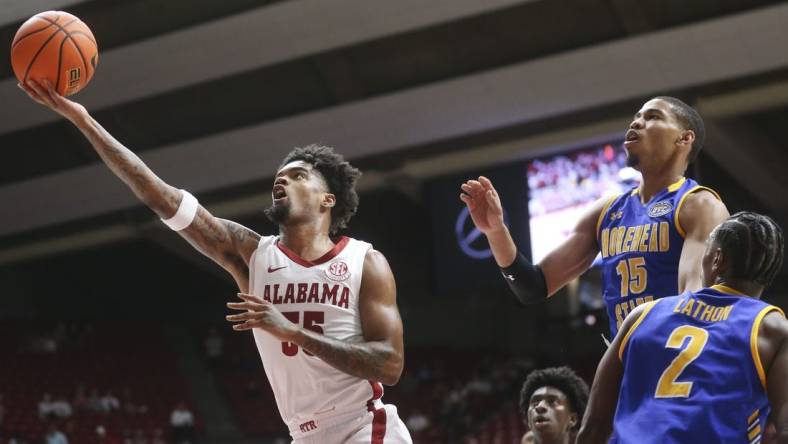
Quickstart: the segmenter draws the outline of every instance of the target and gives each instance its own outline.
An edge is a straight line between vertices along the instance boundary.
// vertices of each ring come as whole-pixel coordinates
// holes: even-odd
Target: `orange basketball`
[[[98,59],[97,43],[90,29],[79,19],[73,15],[62,11],[45,11],[34,16],[21,25],[13,40],[11,50],[11,60],[14,73],[18,80],[24,83],[31,79],[43,85],[43,80],[48,79],[60,95],[66,96],[76,93],[86,86],[94,74]]]

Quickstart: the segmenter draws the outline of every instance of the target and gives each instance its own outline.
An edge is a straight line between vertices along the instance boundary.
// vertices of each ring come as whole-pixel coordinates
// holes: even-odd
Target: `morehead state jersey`
[[[692,179],[682,178],[655,195],[648,203],[643,204],[637,187],[623,194],[611,198],[601,212],[597,224],[597,232],[603,278],[603,294],[610,324],[610,330],[613,337],[629,312],[642,303],[678,293],[678,268],[684,241],[685,232],[679,221],[679,212],[689,194],[705,189],[720,198],[713,190],[700,186]]]
[[[726,286],[716,286],[650,302],[624,338],[618,351],[624,370],[614,422],[613,442],[645,444],[654,443],[759,443],[770,411],[766,390],[766,377],[757,349],[758,328],[763,317],[772,311],[782,312],[779,308],[741,294]]]

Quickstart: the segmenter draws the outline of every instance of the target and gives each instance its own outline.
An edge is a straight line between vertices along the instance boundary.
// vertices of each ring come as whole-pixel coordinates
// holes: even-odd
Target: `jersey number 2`
[[[687,325],[683,325],[673,330],[666,343],[666,348],[680,349],[684,343],[685,339],[689,338],[688,344],[670,364],[663,372],[658,382],[655,394],[655,398],[665,398],[688,397],[692,388],[693,382],[677,382],[676,380],[689,364],[699,357],[707,342],[708,338],[708,332],[704,329]]]
[[[324,333],[322,326],[324,322],[324,312],[318,311],[305,311],[303,314],[303,328],[322,334]],[[282,342],[281,344],[283,353],[287,356],[295,356],[298,352],[299,347],[297,345],[290,342]],[[281,312],[287,319],[296,324],[300,324],[301,312]],[[309,351],[303,350],[308,356],[313,356]]]

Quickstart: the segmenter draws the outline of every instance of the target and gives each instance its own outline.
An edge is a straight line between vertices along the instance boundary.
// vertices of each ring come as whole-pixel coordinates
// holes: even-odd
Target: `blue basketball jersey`
[[[661,297],[678,294],[678,267],[684,241],[685,233],[679,222],[679,212],[687,196],[699,190],[707,190],[719,197],[713,190],[698,185],[694,180],[683,178],[657,194],[646,204],[642,203],[638,188],[633,189],[610,200],[600,213],[597,225],[598,244],[600,248],[603,279],[603,294],[610,324],[611,335],[614,336],[626,316],[638,305]]]
[[[716,286],[651,302],[624,338],[618,351],[624,370],[614,422],[613,442],[645,444],[722,442],[729,443],[759,443],[770,409],[766,392],[766,379],[757,348],[758,329],[763,316],[774,310],[783,313],[780,309],[759,300],[744,296],[729,287]]]

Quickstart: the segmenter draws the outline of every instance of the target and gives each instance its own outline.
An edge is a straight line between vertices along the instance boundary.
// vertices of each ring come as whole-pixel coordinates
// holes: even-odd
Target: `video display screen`
[[[528,187],[528,208],[532,259],[536,263],[567,237],[579,219],[586,206],[603,196],[622,192],[640,182],[640,175],[635,169],[626,166],[626,156],[623,146],[623,139],[618,141],[533,160],[528,163],[526,171]]]

